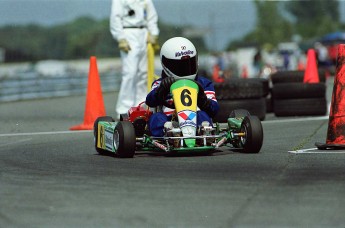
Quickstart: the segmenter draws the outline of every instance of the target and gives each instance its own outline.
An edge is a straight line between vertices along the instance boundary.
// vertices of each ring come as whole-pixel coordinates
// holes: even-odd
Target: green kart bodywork
[[[215,152],[221,147],[225,146],[240,149],[247,153],[258,153],[261,149],[263,137],[261,123],[255,116],[229,117],[226,124],[214,123],[214,129],[210,135],[203,135],[191,137],[153,137],[146,133],[140,136],[135,135],[135,130],[133,124],[129,121],[112,121],[112,117],[101,117],[96,120],[94,129],[95,145],[96,150],[101,154],[105,154],[106,152],[110,152],[120,157],[133,157],[136,151],[142,151],[163,152],[167,154],[187,152]],[[194,138],[197,142],[192,148],[186,145],[184,140]],[[253,127],[257,128],[253,136]]]

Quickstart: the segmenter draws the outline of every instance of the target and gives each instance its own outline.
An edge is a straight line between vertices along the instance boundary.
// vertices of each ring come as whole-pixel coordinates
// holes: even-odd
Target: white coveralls
[[[110,30],[113,38],[117,40],[126,39],[128,42],[131,49],[128,53],[120,51],[122,62],[122,82],[115,111],[116,111],[117,118],[123,113],[127,113],[130,107],[136,106],[141,102],[145,101],[147,93],[147,44],[148,32],[154,36],[158,36],[159,32],[157,23],[158,19],[157,13],[151,0],[112,0],[112,5],[110,19]]]

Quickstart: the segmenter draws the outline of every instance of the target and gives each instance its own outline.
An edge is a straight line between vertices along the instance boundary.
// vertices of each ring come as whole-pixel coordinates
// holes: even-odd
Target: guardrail
[[[20,73],[15,76],[0,78],[0,102],[5,102],[22,100],[44,98],[59,97],[85,94],[89,76],[81,73],[74,73],[72,72],[62,76],[45,76],[35,72],[26,72],[24,73]],[[117,91],[120,87],[121,77],[119,72],[112,71],[110,72],[102,73],[100,76],[103,92]]]

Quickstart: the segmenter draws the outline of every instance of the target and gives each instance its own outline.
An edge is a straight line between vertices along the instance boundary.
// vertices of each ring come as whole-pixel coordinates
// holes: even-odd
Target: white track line
[[[311,121],[320,120],[328,120],[329,118],[329,116],[321,116],[319,117],[312,117],[300,118],[286,119],[272,120],[262,121],[262,124],[279,123],[282,123],[297,122]]]
[[[320,150],[317,148],[311,148],[307,149],[304,149],[292,151],[288,151],[289,153],[298,154],[345,154],[345,150]],[[323,120],[328,120],[329,118],[329,116],[322,116],[320,117],[312,117],[293,119],[279,120],[265,121],[263,122],[273,123],[292,122],[304,121]]]
[[[64,134],[83,133],[89,133],[93,131],[91,130],[80,130],[76,131],[66,131],[46,132],[38,132],[18,133],[10,133],[0,134],[0,137],[5,137],[22,136],[26,136],[45,135],[49,135]],[[276,120],[272,120],[262,121],[262,124],[281,123],[295,122],[299,122],[319,120],[326,120],[330,117],[328,116],[323,116],[319,117],[315,117],[299,118]]]
[[[304,149],[292,151],[288,151],[289,153],[298,154],[345,154],[345,150],[320,150],[317,148],[311,148],[307,149]]]
[[[23,133],[16,133],[0,134],[0,137],[5,137],[22,136],[27,136],[44,135],[48,135],[65,134],[82,133],[90,133],[93,131],[91,130],[80,130],[76,131],[65,131],[47,132],[41,132]]]

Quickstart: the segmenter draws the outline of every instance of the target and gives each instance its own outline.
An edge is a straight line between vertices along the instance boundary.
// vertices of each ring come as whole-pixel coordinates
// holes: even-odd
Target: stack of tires
[[[218,102],[219,103],[220,109],[217,115],[212,119],[216,122],[227,122],[230,113],[234,110],[239,109],[243,109],[248,110],[251,115],[257,116],[260,120],[264,120],[266,115],[266,101],[265,97],[269,94],[268,80],[264,79],[255,78],[249,79],[243,79],[237,78],[226,81],[222,83],[217,83],[214,85]]]
[[[282,72],[277,72],[271,75],[272,87],[272,103],[274,114],[279,117],[286,116],[312,116],[325,115],[327,112],[325,73],[319,70],[319,83],[303,83],[304,75],[304,71],[280,71]]]

